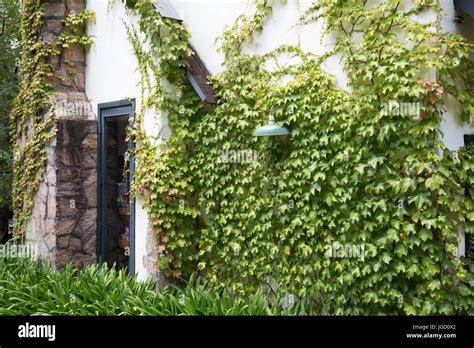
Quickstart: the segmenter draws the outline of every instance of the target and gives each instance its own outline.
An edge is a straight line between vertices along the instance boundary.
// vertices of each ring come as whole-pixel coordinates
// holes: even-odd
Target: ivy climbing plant
[[[54,66],[48,62],[52,57],[59,56],[62,49],[66,48],[73,44],[78,44],[86,48],[92,43],[91,39],[85,34],[81,30],[85,23],[95,17],[92,11],[86,10],[80,13],[71,13],[63,21],[65,29],[56,42],[45,41],[43,37],[44,13],[43,3],[39,0],[24,0],[22,4],[21,35],[21,55],[19,65],[19,76],[20,82],[19,93],[14,102],[13,108],[10,114],[11,138],[13,146],[13,169],[12,204],[14,215],[13,235],[18,238],[23,236],[27,228],[27,224],[31,216],[33,207],[33,198],[41,182],[46,165],[46,145],[52,140],[56,133],[54,110],[54,104],[51,99],[53,91],[50,78],[54,75]]]
[[[298,26],[323,21],[325,34],[333,38],[333,49],[321,56],[305,52],[298,46],[283,46],[264,55],[247,53],[273,12],[271,0],[255,0],[253,14],[240,16],[220,37],[225,70],[211,80],[220,100],[216,107],[204,106],[193,93],[185,77],[189,34],[180,23],[161,17],[149,0],[138,0],[129,6],[139,18],[138,28],[128,25],[129,38],[139,63],[144,102],[131,133],[136,145],[137,168],[133,191],[142,198],[157,236],[160,269],[168,276],[178,278],[196,271],[209,280],[238,291],[249,292],[273,283],[280,285],[275,291],[292,293],[308,301],[323,314],[450,314],[473,313],[473,263],[456,256],[459,229],[474,230],[474,205],[463,189],[474,182],[474,158],[465,148],[457,152],[448,151],[442,141],[439,129],[447,97],[453,96],[462,106],[462,120],[466,122],[473,112],[472,79],[473,64],[468,57],[474,46],[458,35],[445,33],[439,28],[441,12],[439,2],[434,0],[414,0],[409,7],[405,1],[389,0],[374,5],[365,0],[317,0],[302,16]],[[255,125],[264,123],[270,113],[292,132],[286,141],[251,137]],[[143,116],[145,108],[153,108],[167,119],[172,134],[169,138],[148,136],[143,129]],[[336,54],[342,57],[341,65],[348,77],[347,88],[336,88],[335,79],[323,69],[323,63]],[[234,164],[222,158],[225,150],[256,152],[259,160]],[[364,257],[339,257],[327,251],[338,246],[359,246]],[[420,111],[415,115],[407,115],[391,107],[395,103],[415,104]],[[416,22],[414,15],[431,14],[434,21],[427,23]],[[297,63],[281,63],[282,58],[289,58]],[[272,60],[275,68],[267,68]]]

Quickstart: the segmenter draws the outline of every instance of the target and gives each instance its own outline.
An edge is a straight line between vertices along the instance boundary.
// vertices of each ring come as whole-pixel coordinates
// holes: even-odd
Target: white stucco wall
[[[172,3],[191,33],[190,43],[195,49],[211,73],[215,74],[222,71],[223,55],[217,52],[218,44],[215,40],[224,32],[226,25],[233,24],[238,15],[250,10],[246,0],[173,0]],[[321,32],[322,22],[304,26],[294,27],[301,15],[310,5],[313,0],[289,0],[286,5],[282,5],[279,1],[275,1],[273,8],[273,17],[266,22],[265,29],[261,34],[256,36],[256,40],[250,49],[246,47],[249,53],[263,54],[277,48],[284,44],[294,44],[301,43],[303,50],[314,52],[324,53],[331,47],[329,38],[325,38],[322,43],[319,37],[315,33]],[[346,78],[344,72],[340,69],[337,57],[332,57],[324,66],[327,71],[337,77],[336,82],[341,86],[345,86]]]
[[[137,63],[127,38],[122,20],[133,23],[138,20],[127,14],[120,0],[116,1],[110,12],[107,11],[108,0],[88,0],[87,6],[96,12],[96,22],[87,26],[88,34],[93,36],[95,43],[87,54],[86,81],[86,92],[96,111],[97,104],[135,97],[138,107],[140,107],[139,75],[136,69]],[[170,0],[176,11],[182,18],[191,35],[191,43],[212,74],[222,71],[223,56],[217,52],[216,38],[222,33],[226,25],[232,24],[238,16],[247,9],[247,0]],[[257,53],[267,52],[283,44],[295,44],[300,42],[303,49],[321,54],[329,48],[329,38],[321,41],[317,33],[321,31],[321,22],[301,27],[294,27],[301,13],[310,4],[312,0],[289,0],[287,5],[275,4],[273,17],[268,22],[263,33],[257,38],[251,51]],[[463,134],[474,133],[473,126],[462,125],[458,120],[454,103],[450,103],[441,128],[445,135],[443,139],[450,149],[456,149],[463,145]],[[148,275],[143,265],[142,256],[146,254],[146,232],[148,219],[138,200],[136,212],[136,270],[140,279],[145,279]],[[472,19],[468,18],[462,29],[453,22],[454,8],[451,0],[442,0],[443,4],[448,15],[443,22],[443,29],[451,31],[462,30],[474,40],[474,27]],[[346,77],[340,66],[338,57],[333,57],[324,66],[327,71],[335,76],[339,87],[345,87]],[[145,128],[149,133],[156,134],[161,124],[155,120],[153,111],[149,110],[145,117]]]
[[[464,145],[463,134],[474,134],[474,121],[469,124],[461,123],[459,118],[460,106],[454,100],[450,99],[447,104],[447,111],[444,116],[444,121],[441,125],[440,128],[444,135],[443,140],[450,151],[451,150],[456,150]],[[442,1],[443,8],[446,13],[442,22],[442,27],[444,31],[451,32],[456,32],[460,33],[474,42],[474,18],[455,10],[455,8],[452,1]],[[465,21],[464,23],[460,24],[456,23],[454,19],[456,13],[462,14]],[[474,59],[474,56],[470,58]]]
[[[87,7],[95,11],[96,17],[95,23],[88,25],[87,32],[94,39],[94,44],[87,53],[86,62],[86,91],[87,95],[95,107],[99,103],[123,99],[137,95],[139,79],[139,75],[135,68],[137,63],[126,37],[126,31],[121,19],[131,20],[136,23],[136,18],[132,18],[126,14],[124,8],[119,0],[109,14],[107,11],[107,0],[87,0]]]

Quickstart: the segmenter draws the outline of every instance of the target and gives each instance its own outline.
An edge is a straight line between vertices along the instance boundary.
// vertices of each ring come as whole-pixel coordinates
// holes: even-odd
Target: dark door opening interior
[[[465,230],[465,253],[466,257],[470,259],[472,261],[474,261],[474,231],[467,230],[466,232]],[[464,143],[466,147],[474,147],[474,134],[465,134],[464,137]],[[465,188],[466,195],[472,199],[474,199],[474,197],[471,195],[472,189],[468,184]]]
[[[130,145],[126,138],[126,129],[133,117],[133,107],[129,101],[99,104],[99,124],[100,149],[99,154],[99,223],[98,249],[99,259],[109,265],[127,269],[130,273],[134,274],[134,247],[135,241],[133,201],[130,196],[130,186],[133,176],[133,159],[131,159],[127,169],[126,156],[127,149]]]

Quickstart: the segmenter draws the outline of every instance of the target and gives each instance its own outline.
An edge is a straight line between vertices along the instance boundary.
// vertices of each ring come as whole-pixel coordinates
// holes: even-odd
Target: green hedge
[[[300,314],[312,313],[306,308],[297,305],[289,312],[281,311],[282,301],[277,301],[272,305],[270,300],[261,293],[245,297],[238,297],[222,289],[216,288],[195,279],[187,283],[184,288],[170,287],[166,290],[156,293],[154,281],[140,282],[122,270],[107,267],[105,264],[86,267],[80,270],[66,266],[63,272],[53,271],[46,263],[25,259],[0,259],[0,315],[153,315],[157,316],[168,315],[255,315]]]

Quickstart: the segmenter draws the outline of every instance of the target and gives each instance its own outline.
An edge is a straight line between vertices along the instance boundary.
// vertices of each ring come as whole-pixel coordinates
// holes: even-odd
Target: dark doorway
[[[465,254],[467,258],[468,258],[472,261],[474,261],[474,231],[470,231],[468,229],[465,233]],[[468,134],[464,135],[464,143],[466,147],[474,147],[474,134]],[[471,187],[467,185],[465,189],[466,195],[472,199],[474,199],[474,197],[471,197]]]
[[[133,179],[134,164],[131,158],[129,162],[127,172],[126,153],[130,145],[126,138],[126,129],[133,119],[133,104],[129,101],[120,101],[111,103],[99,104],[99,184],[98,201],[99,207],[98,250],[99,260],[111,266],[115,264],[119,268],[125,268],[133,275],[135,271],[135,241],[133,200],[130,195],[130,184]]]

